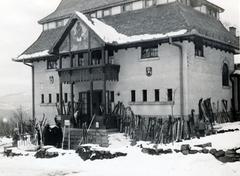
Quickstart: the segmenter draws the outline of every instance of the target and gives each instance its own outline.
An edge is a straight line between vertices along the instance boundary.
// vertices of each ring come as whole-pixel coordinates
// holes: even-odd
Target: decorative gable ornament
[[[152,67],[146,67],[146,75],[149,77],[153,76],[152,75]]]

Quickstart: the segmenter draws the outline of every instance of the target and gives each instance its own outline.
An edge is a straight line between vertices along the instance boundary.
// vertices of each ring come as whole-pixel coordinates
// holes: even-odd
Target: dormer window
[[[130,3],[126,4],[123,5],[123,10],[124,12],[129,11],[133,10],[132,9],[132,4]]]
[[[111,13],[110,9],[107,9],[103,11],[103,16],[107,16],[111,15]]]
[[[102,18],[102,10],[101,10],[97,11],[96,15],[97,13],[97,18]]]
[[[153,5],[153,0],[146,0],[145,6],[148,7],[154,6]]]
[[[91,18],[96,18],[97,16],[95,11],[94,13],[92,13],[90,14]]]

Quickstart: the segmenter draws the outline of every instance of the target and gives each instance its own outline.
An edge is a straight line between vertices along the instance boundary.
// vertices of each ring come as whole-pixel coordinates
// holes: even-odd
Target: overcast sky
[[[20,63],[14,63],[11,59],[16,57],[20,54],[35,41],[41,32],[42,27],[36,22],[47,15],[51,12],[56,8],[60,1],[61,0],[0,0],[0,7],[0,51],[1,53],[0,57],[1,61],[0,68],[0,96],[5,94],[22,92],[31,89],[31,75],[30,68]],[[209,0],[212,2],[224,8],[225,12],[220,16],[223,22],[234,26],[240,29],[240,0]]]

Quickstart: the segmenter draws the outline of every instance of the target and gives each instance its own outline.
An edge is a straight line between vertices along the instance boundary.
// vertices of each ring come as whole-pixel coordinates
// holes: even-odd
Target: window
[[[135,90],[132,90],[131,93],[131,102],[135,102],[136,100],[136,94]]]
[[[56,102],[59,103],[60,101],[60,96],[58,92],[56,95]]]
[[[229,86],[229,69],[227,64],[225,63],[223,64],[222,73],[222,85],[225,86]]]
[[[102,11],[100,10],[101,11],[97,11],[97,18],[102,18]]]
[[[123,10],[124,12],[129,11],[133,10],[132,9],[132,4],[128,3],[129,4],[124,4],[123,6]]]
[[[154,45],[156,46],[148,47],[142,47],[141,54],[141,58],[143,59],[155,57],[158,57],[158,45]]]
[[[48,23],[44,23],[46,24],[43,24],[43,29],[44,31],[48,30]]]
[[[44,94],[41,94],[41,102],[43,105],[44,101]]]
[[[115,91],[111,91],[110,94],[110,101],[113,102],[115,101],[114,92]]]
[[[56,24],[57,24],[55,21],[53,22],[48,23],[48,29],[52,29],[56,28]]]
[[[203,41],[198,39],[198,40],[195,41],[195,56],[204,57],[204,52]]]
[[[64,96],[65,103],[68,103],[68,93],[65,93]]]
[[[143,7],[143,1],[135,1],[137,2],[133,2],[132,9],[135,10],[142,9]]]
[[[157,4],[162,4],[167,3],[167,0],[157,0]]]
[[[53,95],[49,94],[49,103],[52,103],[52,96]]]
[[[99,65],[101,63],[102,53],[100,50],[95,50],[97,51],[93,51],[92,54],[92,65]]]
[[[95,11],[94,13],[92,13],[90,14],[91,18],[96,18],[97,16]]]
[[[64,26],[64,21],[62,20],[60,20],[56,22],[56,27],[60,27]]]
[[[112,11],[111,9],[112,12],[112,15],[120,14],[121,12],[121,6],[115,6],[117,7],[112,7]]]
[[[66,24],[67,24],[69,19],[67,18],[63,20],[64,27]]]
[[[111,13],[110,9],[107,9],[103,11],[103,16],[109,16]]]
[[[155,102],[159,102],[160,100],[160,93],[159,89],[155,89]]]
[[[78,66],[84,66],[85,62],[84,64],[85,61],[84,60],[84,54],[83,53],[79,53],[78,56]]]
[[[108,63],[113,64],[114,64],[114,51],[113,50],[109,50],[108,54],[109,60],[108,58]]]
[[[153,4],[153,0],[146,0],[146,2],[145,6],[148,7],[152,6]]]
[[[50,60],[52,61],[48,60],[47,63],[47,69],[57,69],[57,65],[58,65],[56,60],[54,61]]]
[[[142,96],[143,102],[147,102],[147,90],[143,90],[142,92]]]
[[[172,89],[168,89],[167,92],[168,101],[173,101],[173,93]]]
[[[83,114],[87,114],[88,113],[87,110],[88,112],[87,105],[87,92],[79,92],[79,102],[81,106],[80,107],[80,112]]]

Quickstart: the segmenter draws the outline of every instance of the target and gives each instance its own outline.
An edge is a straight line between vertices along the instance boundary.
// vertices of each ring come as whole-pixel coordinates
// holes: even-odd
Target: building
[[[236,35],[236,29],[232,27],[227,31],[220,21],[219,14],[225,10],[205,0],[87,0],[62,0],[56,10],[48,16],[38,22],[43,26],[43,31],[37,40],[14,61],[25,63],[33,68],[33,116],[41,119],[44,113],[51,123],[58,113],[63,118],[73,118],[76,108],[89,121],[93,115],[97,114],[97,121],[102,122],[108,117],[117,101],[123,102],[125,106],[130,106],[135,114],[150,116],[167,116],[172,114],[176,116],[188,116],[193,108],[198,114],[198,103],[201,98],[211,98],[213,105],[218,111],[222,110],[222,99],[227,101],[227,111],[231,111],[232,85],[229,74],[234,72],[234,56],[239,50],[239,39]],[[77,107],[76,102],[80,102]]]
[[[240,64],[235,64],[235,69],[234,73],[231,74],[231,79],[233,87],[233,106],[234,104],[233,108],[233,110],[234,116],[237,118],[235,119],[240,119]]]

